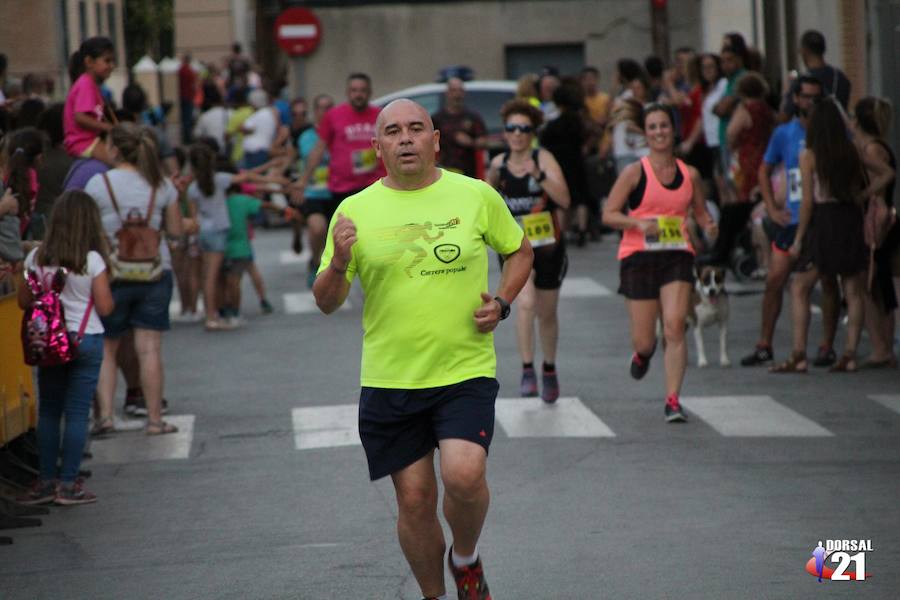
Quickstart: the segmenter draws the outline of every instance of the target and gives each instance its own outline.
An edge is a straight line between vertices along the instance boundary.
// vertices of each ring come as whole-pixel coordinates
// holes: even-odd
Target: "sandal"
[[[152,422],[148,421],[145,431],[146,435],[151,436],[169,434],[178,432],[178,427],[164,421]]]
[[[113,417],[105,417],[95,421],[95,422],[89,433],[91,437],[96,437],[101,436],[115,432]]]
[[[858,367],[855,355],[853,354],[844,354],[833,366],[829,368],[829,372],[844,372],[851,373],[856,372]]]
[[[804,374],[807,372],[808,366],[807,358],[805,353],[793,353],[790,358],[786,361],[771,367],[770,366],[769,373],[800,373]]]

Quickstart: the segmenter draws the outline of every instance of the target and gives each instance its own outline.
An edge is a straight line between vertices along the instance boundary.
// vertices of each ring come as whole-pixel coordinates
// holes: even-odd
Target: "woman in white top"
[[[720,119],[714,112],[715,107],[724,96],[728,81],[722,74],[721,65],[718,55],[706,54],[701,59],[701,76],[710,86],[702,100],[701,120],[705,142],[713,158],[713,177],[720,202],[724,202],[727,197],[728,192],[726,188],[724,176],[719,166],[719,137]],[[718,77],[712,84],[707,81],[710,77]]]
[[[242,167],[246,169],[253,169],[268,162],[272,146],[276,138],[280,122],[277,109],[269,105],[268,95],[264,90],[256,89],[249,94],[249,102],[256,110],[242,125],[244,155]]]
[[[88,430],[89,414],[103,356],[103,327],[100,318],[113,311],[113,300],[106,270],[107,245],[101,224],[99,212],[92,198],[84,192],[74,190],[65,193],[55,202],[43,244],[29,253],[25,260],[26,273],[32,271],[42,283],[40,289],[45,292],[60,270],[64,270],[64,286],[59,294],[68,332],[82,332],[77,358],[61,365],[38,367],[39,399],[38,435],[40,478],[21,501],[28,504],[81,504],[96,501],[96,496],[85,489],[77,479]],[[18,303],[23,310],[32,303],[33,297],[29,285],[18,285]],[[61,419],[65,417],[65,434],[61,435]],[[61,458],[61,469],[56,467]]]
[[[193,179],[187,190],[187,197],[196,206],[200,224],[200,245],[203,252],[203,288],[207,330],[232,329],[231,323],[219,319],[218,311],[220,304],[217,291],[219,277],[226,251],[231,224],[226,200],[230,186],[247,182],[288,184],[288,180],[280,176],[265,176],[249,171],[243,171],[237,174],[216,171],[216,158],[214,150],[207,143],[199,142],[190,146],[189,157]],[[246,223],[239,223],[235,227],[246,227]]]
[[[218,151],[221,156],[227,156],[226,139],[226,131],[231,112],[223,104],[221,93],[214,84],[208,84],[203,86],[205,109],[200,116],[194,128],[193,137],[198,140],[204,137],[214,139],[218,145]]]
[[[697,168],[703,180],[712,180],[717,155],[719,119],[712,111],[724,90],[724,85],[719,86],[718,82],[722,80],[719,59],[715,54],[705,53],[696,57],[692,63],[692,67],[697,79],[689,94],[692,109],[697,111],[699,115],[690,131],[685,132],[685,138],[679,146],[679,151],[685,158],[685,162]]]
[[[162,273],[158,280],[150,282],[112,281],[112,291],[116,306],[114,311],[104,319],[104,357],[98,389],[100,409],[94,432],[100,434],[113,431],[113,401],[117,381],[116,356],[121,338],[128,330],[133,329],[135,346],[140,366],[140,378],[148,413],[146,433],[152,435],[176,432],[177,428],[161,420],[163,371],[161,353],[161,333],[170,327],[168,309],[173,287],[171,259],[165,236],[160,236],[159,255]],[[94,176],[85,188],[99,206],[104,229],[108,239],[114,242],[125,218],[132,214],[145,218],[152,229],[165,229],[170,238],[182,235],[182,216],[177,202],[178,192],[172,183],[164,178],[152,129],[127,123],[114,126],[106,144],[117,166],[104,174]],[[118,210],[113,205],[113,193]],[[147,214],[151,204],[154,210]]]
[[[613,154],[616,165],[617,172],[621,173],[630,164],[649,154],[649,149],[647,145],[644,133],[639,124],[643,106],[641,101],[628,94],[628,97],[617,100],[608,126],[612,129]]]

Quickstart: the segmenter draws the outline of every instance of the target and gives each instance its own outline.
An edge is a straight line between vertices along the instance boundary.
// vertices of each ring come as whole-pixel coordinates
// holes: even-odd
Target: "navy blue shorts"
[[[494,429],[494,410],[499,384],[495,378],[481,377],[446,386],[422,389],[397,389],[362,387],[359,408],[359,435],[366,454],[371,480],[376,480],[406,468],[427,455],[444,439],[461,439],[478,444],[488,452]]]
[[[308,217],[313,214],[319,214],[323,215],[327,223],[330,223],[339,203],[331,199],[306,199],[304,203],[301,207],[301,211],[304,216]]]
[[[115,305],[113,312],[109,315],[101,318],[104,328],[104,337],[114,339],[121,337],[130,329],[137,328],[159,331],[164,331],[170,329],[169,306],[173,291],[173,278],[171,270],[164,270],[160,280],[152,283],[113,282],[111,286],[112,295]]]
[[[772,229],[769,233],[772,243],[773,249],[782,253],[788,253],[794,242],[798,224],[791,224],[785,227],[772,223]]]

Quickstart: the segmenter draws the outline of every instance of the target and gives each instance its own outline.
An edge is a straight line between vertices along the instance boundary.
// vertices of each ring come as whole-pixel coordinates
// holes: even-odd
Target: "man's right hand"
[[[352,247],[357,240],[357,232],[353,221],[338,213],[337,221],[333,229],[333,237],[334,251],[331,263],[336,269],[346,272],[347,266],[352,258]]]

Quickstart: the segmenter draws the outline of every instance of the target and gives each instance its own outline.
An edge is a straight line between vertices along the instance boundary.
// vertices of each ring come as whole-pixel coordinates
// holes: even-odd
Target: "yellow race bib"
[[[318,166],[314,171],[312,180],[313,178],[314,185],[318,187],[322,187],[327,186],[329,175],[329,166]]]
[[[517,218],[524,231],[526,236],[533,247],[539,247],[556,243],[554,226],[551,213],[547,210],[542,212],[523,215]]]
[[[374,148],[368,148],[354,151],[351,156],[354,175],[364,174],[374,172],[377,166],[377,156]]]
[[[684,236],[683,221],[683,217],[677,216],[660,216],[656,218],[658,231],[656,235],[645,235],[645,249],[653,251],[672,250],[684,250],[688,249],[688,243]]]

